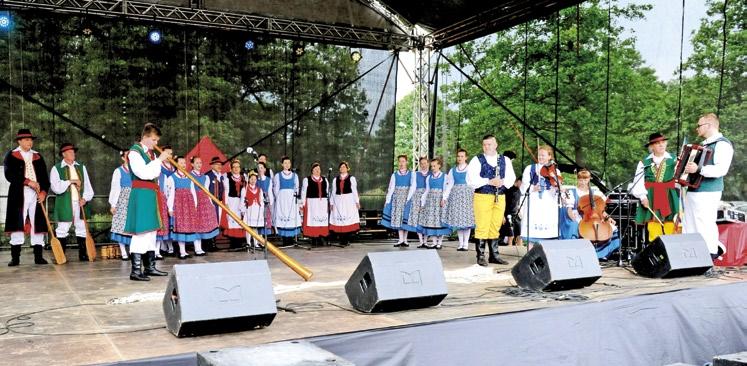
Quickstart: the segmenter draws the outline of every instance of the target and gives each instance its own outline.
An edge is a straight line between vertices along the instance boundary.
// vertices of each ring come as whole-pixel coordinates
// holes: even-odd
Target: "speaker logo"
[[[567,257],[568,268],[584,268],[582,260],[580,256],[576,256],[574,257]]]
[[[418,284],[418,285],[422,284],[421,274],[420,270],[417,270],[412,272],[400,271],[402,279],[403,284],[408,285]]]
[[[241,301],[241,287],[239,284],[228,289],[220,287],[213,287],[213,299],[220,303],[237,302]]]
[[[697,258],[697,254],[694,247],[690,247],[688,248],[682,248],[682,252],[683,258]]]

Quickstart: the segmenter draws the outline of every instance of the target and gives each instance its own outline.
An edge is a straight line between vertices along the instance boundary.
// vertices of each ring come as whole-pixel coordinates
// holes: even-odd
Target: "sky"
[[[645,19],[634,21],[628,21],[624,19],[618,19],[618,24],[626,28],[625,36],[636,38],[636,47],[642,55],[646,65],[654,69],[658,78],[663,81],[672,80],[679,66],[682,2],[677,0],[627,0],[622,3],[645,4],[653,4],[653,9],[647,12]],[[683,51],[683,60],[693,53],[690,41],[695,30],[699,27],[700,19],[706,16],[706,0],[685,0],[685,10],[684,31],[685,39]],[[397,82],[397,100],[400,100],[414,89],[413,84],[402,68],[406,67],[412,77],[415,63],[414,52],[400,52],[401,63]]]

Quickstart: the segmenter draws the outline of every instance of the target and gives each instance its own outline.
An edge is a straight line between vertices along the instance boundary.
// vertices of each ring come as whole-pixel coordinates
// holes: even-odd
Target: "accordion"
[[[713,150],[705,146],[694,144],[688,144],[683,146],[682,150],[678,158],[677,165],[675,171],[675,178],[677,183],[684,187],[697,188],[700,186],[703,176],[698,173],[685,173],[685,168],[687,164],[692,162],[697,164],[699,168],[702,168],[711,157],[713,153]]]

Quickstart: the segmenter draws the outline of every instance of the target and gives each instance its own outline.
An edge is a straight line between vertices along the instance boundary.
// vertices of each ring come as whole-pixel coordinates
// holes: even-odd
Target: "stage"
[[[82,263],[73,258],[64,266],[34,265],[30,249],[25,249],[18,267],[0,266],[0,346],[3,350],[2,364],[25,365],[64,365],[106,363],[257,344],[292,339],[310,338],[321,344],[334,344],[336,336],[324,337],[328,335],[452,320],[536,309],[584,304],[590,306],[610,300],[691,288],[712,292],[736,283],[743,288],[747,273],[745,268],[717,268],[709,275],[672,279],[649,279],[636,276],[630,268],[619,268],[612,263],[603,265],[603,277],[590,287],[574,291],[540,294],[517,291],[509,270],[524,251],[516,247],[501,247],[501,252],[511,265],[475,266],[475,252],[456,252],[456,241],[447,242],[440,252],[450,294],[438,307],[373,315],[357,313],[351,309],[343,289],[344,283],[367,252],[406,250],[392,247],[393,241],[377,241],[355,242],[348,248],[325,247],[312,250],[288,249],[287,253],[312,270],[315,274],[311,282],[305,282],[271,255],[269,260],[276,297],[279,301],[278,315],[269,327],[257,330],[192,338],[176,338],[165,329],[161,301],[168,277],[154,278],[149,282],[135,282],[128,279],[129,263],[117,260],[102,260],[91,263]],[[182,261],[170,257],[158,264],[165,271],[178,264],[263,259],[263,253],[217,252],[204,257]],[[511,349],[512,339],[473,339],[467,335],[460,347],[485,347],[495,343]],[[524,352],[535,346],[517,343],[516,347]],[[531,318],[535,312],[521,312],[522,316]],[[7,261],[8,252],[2,252],[2,260]],[[75,250],[68,250],[68,255],[72,258]],[[438,332],[431,332],[432,337],[440,337]],[[45,251],[45,256],[51,259],[51,252]],[[735,325],[745,333],[744,325]],[[703,329],[712,333],[719,329]]]

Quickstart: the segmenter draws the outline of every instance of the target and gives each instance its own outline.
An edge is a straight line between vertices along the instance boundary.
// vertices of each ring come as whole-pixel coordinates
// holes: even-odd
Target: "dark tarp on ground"
[[[662,365],[678,362],[701,364],[711,361],[713,356],[734,353],[747,350],[747,282],[639,296],[607,301],[453,320],[424,324],[316,337],[309,341],[360,366],[415,365]],[[120,363],[116,365],[143,365],[196,366],[196,355],[191,353]]]

